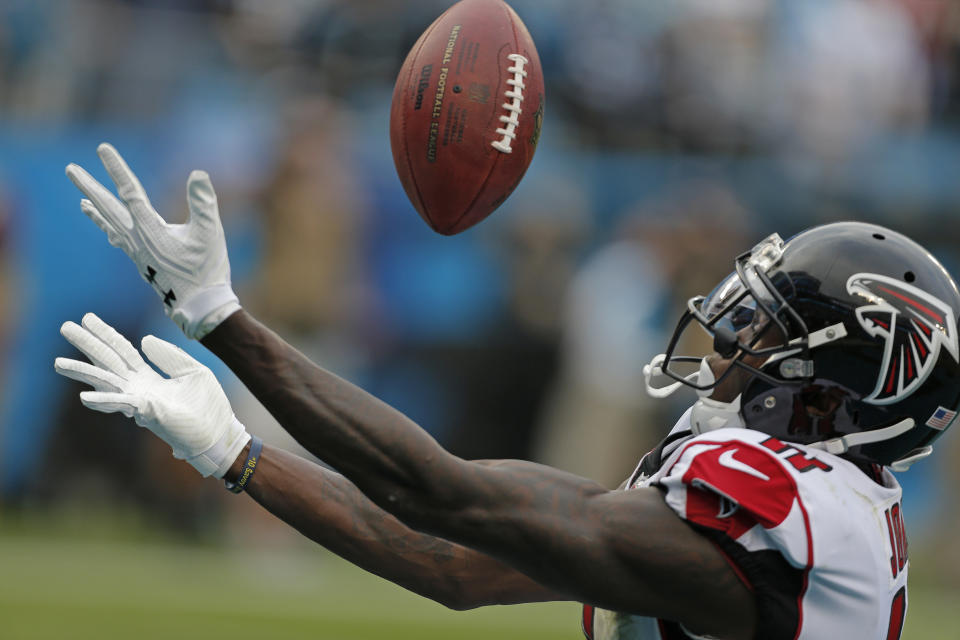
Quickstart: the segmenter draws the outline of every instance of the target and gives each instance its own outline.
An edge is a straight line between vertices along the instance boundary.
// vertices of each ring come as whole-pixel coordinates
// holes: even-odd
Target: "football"
[[[409,53],[399,73],[392,98],[390,125],[391,147],[398,176],[412,204],[430,227],[444,235],[456,234],[480,222],[502,204],[519,183],[531,161],[539,138],[544,110],[544,85],[540,62],[532,38],[516,13],[503,0],[462,0],[451,7],[426,29]]]

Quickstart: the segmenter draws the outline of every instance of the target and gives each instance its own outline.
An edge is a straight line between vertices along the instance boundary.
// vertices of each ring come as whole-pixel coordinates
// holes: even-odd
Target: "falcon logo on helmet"
[[[860,324],[869,335],[885,339],[883,360],[875,388],[863,401],[872,404],[882,405],[894,403],[911,394],[926,380],[939,358],[941,347],[945,348],[955,361],[960,362],[956,321],[952,308],[942,301],[920,289],[893,278],[877,274],[857,273],[847,279],[847,293],[862,295],[869,303],[856,309],[855,313]]]

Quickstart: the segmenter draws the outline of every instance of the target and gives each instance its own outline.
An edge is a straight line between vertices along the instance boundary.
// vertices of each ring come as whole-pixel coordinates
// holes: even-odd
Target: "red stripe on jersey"
[[[582,614],[582,629],[586,640],[594,640],[593,631],[594,607],[591,605],[584,604]]]
[[[813,543],[809,515],[804,504],[798,494],[797,501],[803,517],[807,546],[807,563],[804,569],[803,576],[803,584],[797,599],[798,622],[794,640],[799,638],[803,625],[803,599],[809,584],[809,576],[813,563]]]
[[[906,587],[901,587],[894,597],[891,608],[891,613],[886,640],[899,640],[902,632],[906,610]]]
[[[753,584],[726,551],[714,542],[714,546],[721,554],[732,569],[742,584],[747,588],[749,592],[754,593],[755,590]]]
[[[658,630],[660,634],[661,638],[667,638],[669,633],[668,629],[665,626],[665,621],[661,619],[657,619]]]
[[[803,599],[809,584],[810,567],[809,566],[803,570],[803,579],[802,586],[797,598],[797,611],[798,615],[797,628],[793,640],[798,640],[802,630],[803,624]],[[812,543],[808,546],[812,547]],[[807,540],[809,544],[811,541]]]

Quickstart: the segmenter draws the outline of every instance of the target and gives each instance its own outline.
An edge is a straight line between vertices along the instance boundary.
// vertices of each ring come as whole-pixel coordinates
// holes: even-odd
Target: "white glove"
[[[170,378],[163,378],[148,365],[129,341],[95,315],[89,312],[82,318],[82,326],[68,321],[61,326],[61,334],[89,358],[93,364],[65,358],[55,359],[55,370],[62,375],[92,385],[96,391],[84,391],[79,396],[86,407],[106,413],[120,412],[150,430],[172,447],[174,457],[188,461],[205,477],[212,475],[222,478],[250,439],[244,427],[235,417],[228,400],[213,373],[175,345],[150,335],[143,338],[141,348],[150,360]]]
[[[154,287],[164,301],[164,310],[190,339],[201,339],[241,306],[231,286],[229,261],[215,194],[208,175],[201,171],[192,171],[187,182],[187,195],[190,217],[186,224],[169,224],[153,209],[141,184],[115,149],[106,142],[98,146],[98,154],[118,189],[120,200],[77,164],[67,165],[66,174],[87,198],[81,201],[81,210],[105,232],[111,245],[121,248],[136,264],[141,276]]]

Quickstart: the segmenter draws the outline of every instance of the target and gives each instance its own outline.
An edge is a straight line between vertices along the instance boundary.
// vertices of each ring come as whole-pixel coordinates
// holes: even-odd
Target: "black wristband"
[[[250,449],[240,475],[236,482],[231,482],[224,479],[225,488],[234,493],[242,493],[252,477],[259,462],[260,455],[263,445],[263,441],[258,437],[254,435],[252,438]]]

